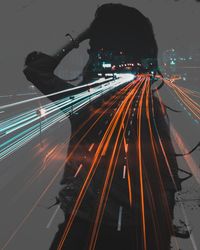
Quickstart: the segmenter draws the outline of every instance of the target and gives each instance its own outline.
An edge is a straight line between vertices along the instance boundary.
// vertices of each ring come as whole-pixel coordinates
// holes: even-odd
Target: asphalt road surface
[[[57,250],[66,249],[75,250],[110,249],[143,250],[170,249],[170,238],[177,233],[174,229],[173,222],[174,195],[180,188],[180,181],[178,177],[178,168],[175,155],[170,136],[169,126],[165,107],[162,103],[159,95],[156,91],[152,92],[152,79],[147,75],[140,75],[131,82],[118,89],[114,89],[105,95],[88,104],[70,119],[62,119],[39,137],[39,136],[26,145],[25,149],[21,150],[1,162],[1,180],[0,184],[1,206],[0,220],[1,224],[0,244],[1,249],[26,249]]]
[[[165,118],[165,111],[159,100],[151,94],[150,88],[151,82],[150,77],[141,76],[114,95],[101,105],[93,108],[89,113],[98,114],[96,118],[86,120],[87,112],[82,114],[83,122],[87,122],[79,132],[78,137],[71,140],[69,150],[72,154],[67,162],[63,179],[64,188],[60,191],[59,195],[61,206],[65,213],[65,222],[61,224],[50,249],[72,249],[76,250],[99,249],[170,249],[170,237],[174,233],[172,223],[174,200],[174,193],[181,187],[177,175],[178,168],[169,133],[169,128]],[[76,118],[72,122],[72,128],[78,129]]]

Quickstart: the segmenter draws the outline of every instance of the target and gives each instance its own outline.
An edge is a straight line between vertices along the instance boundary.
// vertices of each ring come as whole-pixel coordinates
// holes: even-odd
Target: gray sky
[[[1,50],[0,57],[0,71],[1,79],[0,92],[7,92],[22,86],[26,86],[27,82],[22,72],[25,58],[28,53],[34,50],[38,50],[50,54],[52,54],[66,42],[65,34],[69,32],[76,35],[89,25],[93,19],[95,11],[98,5],[105,3],[119,3],[122,1],[90,0],[86,0],[82,1],[78,0],[1,0],[0,5],[0,27],[1,33],[0,46]],[[163,48],[169,48],[174,47],[184,51],[186,47],[200,49],[200,36],[199,32],[200,14],[200,4],[193,0],[181,0],[177,1],[169,0],[123,0],[123,4],[138,8],[143,14],[150,18],[153,25],[160,53]],[[86,54],[86,50],[89,44],[85,43],[80,48],[67,58],[63,62],[56,72],[61,76],[67,79],[74,76],[81,71],[83,66],[87,59]],[[129,32],[134,32],[134,28]]]

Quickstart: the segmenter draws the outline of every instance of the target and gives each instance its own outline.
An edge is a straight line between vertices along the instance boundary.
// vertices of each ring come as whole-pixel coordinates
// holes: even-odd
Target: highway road
[[[151,91],[152,80],[149,75],[138,75],[135,79],[112,90],[90,102],[75,115],[61,120],[42,133],[42,141],[38,135],[27,144],[25,148],[21,148],[7,158],[2,160],[0,193],[2,202],[0,217],[1,224],[0,245],[1,249],[26,249],[57,250],[66,249],[75,250],[130,249],[147,250],[170,249],[170,237],[176,234],[173,225],[174,194],[181,188],[178,176],[178,167],[173,146],[171,141],[166,109],[158,93]]]
[[[178,168],[169,133],[169,128],[164,118],[163,107],[157,98],[152,95],[150,89],[151,81],[149,76],[141,76],[127,86],[126,92],[120,94],[120,100],[112,106],[112,97],[108,109],[105,113],[100,112],[102,118],[97,124],[87,125],[88,133],[80,131],[79,139],[70,142],[70,150],[75,150],[67,163],[63,181],[64,187],[59,194],[62,208],[65,212],[65,222],[61,225],[50,249],[165,249],[169,249],[170,243],[170,238],[173,233],[172,219],[173,215],[174,193],[181,188],[177,174]],[[84,133],[83,140],[80,145],[80,138]]]

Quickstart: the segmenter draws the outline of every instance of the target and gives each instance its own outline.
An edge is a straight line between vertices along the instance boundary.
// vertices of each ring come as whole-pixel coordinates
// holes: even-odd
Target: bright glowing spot
[[[38,111],[38,115],[40,115],[40,117],[44,117],[46,114],[46,109],[44,108],[40,108]]]
[[[103,68],[111,68],[113,66],[109,63],[107,63],[103,62],[103,66],[102,64]]]

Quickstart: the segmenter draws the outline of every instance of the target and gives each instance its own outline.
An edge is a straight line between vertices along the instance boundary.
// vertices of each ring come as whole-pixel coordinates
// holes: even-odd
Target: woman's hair
[[[154,35],[152,26],[150,21],[144,15],[134,8],[122,5],[123,4],[105,4],[100,7],[96,10],[95,18],[91,26],[90,45],[92,51],[96,51],[102,48],[105,50],[116,51],[123,51],[128,54],[138,59],[147,58],[157,58],[157,44]]]

